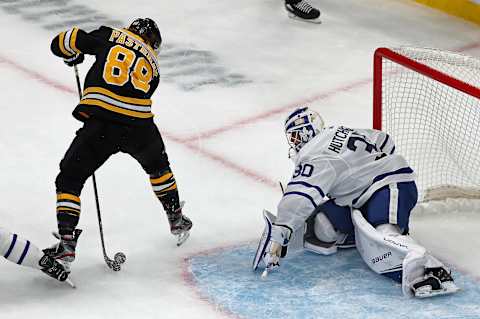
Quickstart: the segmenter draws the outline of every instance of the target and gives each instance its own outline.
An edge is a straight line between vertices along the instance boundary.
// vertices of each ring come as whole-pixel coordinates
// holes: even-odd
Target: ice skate
[[[435,268],[426,268],[424,277],[412,284],[412,290],[415,296],[419,298],[426,298],[435,296],[440,295],[449,294],[457,292],[459,289],[456,285],[449,271],[442,267]]]
[[[75,251],[78,239],[82,231],[81,229],[76,229],[72,235],[62,235],[62,236],[57,233],[53,233],[54,237],[60,240],[59,243],[55,244],[51,247],[43,250],[45,254],[53,258],[61,264],[64,268],[67,273],[70,273],[70,265],[75,259]]]
[[[48,275],[49,276],[61,282],[66,280],[68,276],[68,274],[63,266],[52,257],[47,254],[45,254],[39,261],[38,263],[41,268],[41,271]]]
[[[303,21],[317,24],[321,24],[320,17],[320,11],[312,6],[307,2],[303,0],[291,1],[286,0],[285,7],[287,11],[290,18]]]
[[[167,213],[168,221],[169,221],[171,234],[175,236],[177,240],[177,246],[181,246],[189,237],[190,233],[189,232],[193,225],[192,221],[182,213],[182,209],[184,205],[183,201],[178,209],[171,213]]]

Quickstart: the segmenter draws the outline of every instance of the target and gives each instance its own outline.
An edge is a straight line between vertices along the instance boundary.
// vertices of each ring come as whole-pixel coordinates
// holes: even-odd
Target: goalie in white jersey
[[[341,126],[324,127],[324,122],[318,113],[305,107],[294,110],[286,119],[285,130],[295,163],[295,171],[278,206],[276,217],[265,211],[266,227],[253,262],[254,270],[262,261],[266,268],[264,274],[280,266],[279,259],[285,256],[289,242],[301,237],[305,249],[322,254],[333,254],[340,248],[347,248],[356,246],[367,265],[376,272],[389,277],[401,283],[404,294],[425,297],[458,291],[449,270],[408,235],[410,213],[416,204],[418,197],[414,173],[403,156],[396,153],[393,139],[385,132],[369,129],[353,129]]]

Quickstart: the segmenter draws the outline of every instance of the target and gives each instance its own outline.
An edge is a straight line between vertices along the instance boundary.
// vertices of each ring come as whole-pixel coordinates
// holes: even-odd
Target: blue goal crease
[[[399,283],[374,273],[367,267],[355,249],[343,250],[332,256],[323,256],[307,252],[297,253],[285,260],[278,271],[273,272],[264,280],[260,279],[261,270],[254,272],[250,269],[255,250],[255,245],[249,244],[229,248],[191,257],[189,263],[194,283],[201,294],[218,308],[241,318],[297,318],[301,319],[318,318],[370,319],[377,318],[403,319],[407,318],[432,319],[450,319],[457,318],[467,319],[480,318],[480,284],[468,276],[454,270],[453,274],[457,284],[462,290],[456,294],[425,299],[417,299],[404,297]]]

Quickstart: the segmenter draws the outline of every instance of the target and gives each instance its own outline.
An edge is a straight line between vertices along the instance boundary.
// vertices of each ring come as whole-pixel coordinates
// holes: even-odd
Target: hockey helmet
[[[157,25],[152,19],[148,18],[137,18],[132,22],[128,28],[128,30],[138,35],[144,39],[156,52],[160,47],[162,40],[161,35]]]
[[[301,148],[318,134],[324,127],[324,122],[321,116],[316,112],[306,107],[299,107],[287,116],[285,123],[285,132],[288,143],[295,152],[299,152]]]

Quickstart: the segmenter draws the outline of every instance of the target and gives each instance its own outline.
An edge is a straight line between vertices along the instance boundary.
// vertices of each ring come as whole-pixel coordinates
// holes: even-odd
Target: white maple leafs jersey
[[[392,183],[414,181],[416,175],[402,156],[395,153],[395,146],[391,137],[384,132],[371,129],[353,129],[342,126],[333,126],[324,129],[301,149],[295,159],[295,171],[278,206],[278,216],[275,224],[283,224],[295,229],[302,227],[305,221],[317,206],[321,205],[331,198],[338,205],[358,208],[362,206],[377,189]]]

